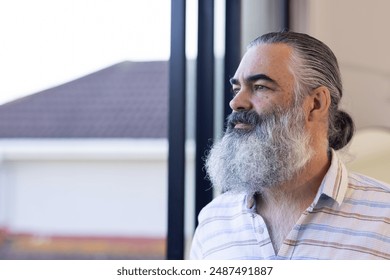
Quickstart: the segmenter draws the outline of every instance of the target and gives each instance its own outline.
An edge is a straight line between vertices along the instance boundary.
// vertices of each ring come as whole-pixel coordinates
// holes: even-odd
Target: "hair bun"
[[[330,134],[329,137],[329,146],[335,150],[338,150],[344,147],[349,143],[353,136],[355,129],[354,123],[350,115],[342,110],[338,110],[335,115],[333,126],[334,126],[334,133]]]

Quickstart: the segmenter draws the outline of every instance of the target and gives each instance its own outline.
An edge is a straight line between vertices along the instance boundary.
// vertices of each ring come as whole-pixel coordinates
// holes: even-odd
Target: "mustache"
[[[239,112],[234,112],[230,114],[227,118],[227,129],[230,130],[234,129],[235,125],[239,123],[245,124],[254,127],[261,124],[267,116],[262,116],[257,113],[258,112],[252,111],[237,111]]]

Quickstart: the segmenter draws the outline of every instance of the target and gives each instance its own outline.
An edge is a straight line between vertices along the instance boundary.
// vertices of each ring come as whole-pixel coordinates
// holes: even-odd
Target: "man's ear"
[[[308,121],[314,121],[323,119],[327,119],[328,115],[328,112],[331,102],[330,92],[327,87],[323,86],[321,86],[311,91],[310,95],[309,93],[309,99],[310,99],[309,103],[310,109]]]

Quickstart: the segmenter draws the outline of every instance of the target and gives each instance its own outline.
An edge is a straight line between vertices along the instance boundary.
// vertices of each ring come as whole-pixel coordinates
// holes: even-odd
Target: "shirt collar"
[[[313,205],[317,204],[320,197],[323,194],[333,199],[340,205],[344,198],[348,185],[348,172],[345,166],[342,162],[338,157],[337,153],[332,149],[331,152],[331,163],[330,167],[327,172],[322,181],[318,192],[314,201]]]
[[[245,204],[247,209],[250,210],[255,210],[256,204],[255,195],[246,195],[245,198]]]

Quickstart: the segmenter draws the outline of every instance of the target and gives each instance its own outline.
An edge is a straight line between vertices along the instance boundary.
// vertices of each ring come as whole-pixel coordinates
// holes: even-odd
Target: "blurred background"
[[[350,169],[390,183],[390,40],[387,36],[389,1],[383,0],[240,0],[76,0],[16,0],[1,2],[0,7],[0,142],[0,259],[150,259],[187,258],[198,210],[215,195],[204,175],[202,157],[214,139],[221,136],[230,98],[227,81],[233,74],[248,43],[263,33],[285,29],[307,33],[325,42],[338,56],[344,84],[343,108],[353,116],[358,131],[349,147],[341,152]],[[172,145],[172,139],[184,138],[181,145]],[[181,147],[185,158],[175,157]],[[181,68],[173,67],[178,60],[182,61]],[[180,18],[185,19],[185,24],[178,24]],[[177,92],[176,83],[183,89]],[[173,125],[176,119],[180,128]],[[182,167],[175,170],[175,163]]]

